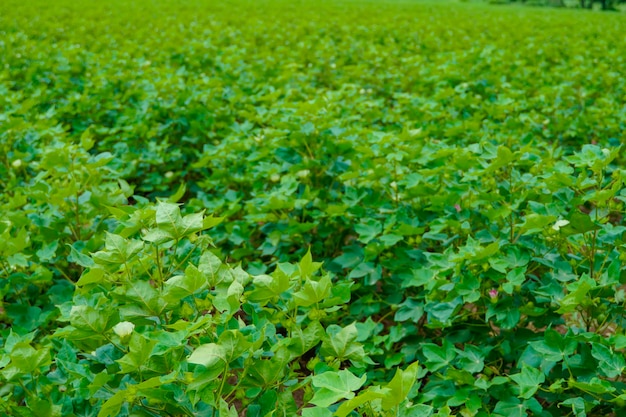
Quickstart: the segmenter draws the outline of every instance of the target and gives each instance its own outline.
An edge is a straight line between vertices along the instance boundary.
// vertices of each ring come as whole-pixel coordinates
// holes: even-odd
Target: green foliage
[[[623,150],[625,25],[622,17],[552,10],[506,10],[474,4],[387,2],[190,1],[29,2],[7,0],[0,9],[0,415],[14,416],[369,416],[617,416],[626,402],[624,232],[626,194]]]

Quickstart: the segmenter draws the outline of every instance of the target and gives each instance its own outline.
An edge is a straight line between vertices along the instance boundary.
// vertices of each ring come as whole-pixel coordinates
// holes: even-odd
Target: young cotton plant
[[[252,276],[240,267],[227,265],[213,251],[210,238],[202,233],[222,220],[199,213],[182,215],[178,204],[163,201],[142,208],[128,207],[113,210],[119,226],[112,232],[107,232],[103,249],[83,258],[85,270],[77,283],[73,299],[59,305],[61,327],[38,346],[32,346],[29,339],[17,335],[1,356],[6,363],[2,375],[5,383],[23,386],[17,393],[26,403],[57,410],[64,415],[75,414],[99,416],[138,415],[146,416],[207,414],[224,416],[249,415],[295,415],[316,405],[327,410],[329,406],[337,409],[344,400],[353,400],[337,411],[339,416],[363,404],[363,399],[382,400],[381,410],[389,409],[384,391],[358,398],[355,393],[366,383],[365,367],[373,364],[357,339],[356,325],[342,326],[336,324],[341,310],[350,297],[350,283],[335,284],[308,252],[298,264],[279,263],[271,274]],[[344,387],[345,394],[336,394],[345,378],[353,382]],[[411,368],[411,383],[415,382],[415,368]],[[37,387],[46,386],[47,398]],[[52,349],[59,354],[51,358]],[[402,401],[409,393],[403,391]]]

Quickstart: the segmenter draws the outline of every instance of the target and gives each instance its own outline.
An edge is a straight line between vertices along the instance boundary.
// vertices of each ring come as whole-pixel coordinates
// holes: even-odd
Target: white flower
[[[569,224],[570,222],[567,220],[557,220],[553,226],[552,227],[553,230],[558,231],[563,227]]]
[[[169,171],[165,173],[165,177],[168,179],[172,178],[174,175],[175,174],[171,171]]]
[[[306,170],[301,170],[296,173],[296,176],[300,178],[305,178],[309,176],[310,172],[309,170],[305,169]]]
[[[135,327],[136,326],[132,323],[127,321],[124,321],[117,324],[113,327],[113,331],[121,338],[125,338],[131,335]]]
[[[15,159],[11,164],[13,168],[20,168],[22,165],[22,160],[20,159]]]

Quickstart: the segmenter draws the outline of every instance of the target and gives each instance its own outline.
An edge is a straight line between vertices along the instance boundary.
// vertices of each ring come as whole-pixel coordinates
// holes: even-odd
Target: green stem
[[[132,281],[132,279],[128,265],[126,261],[124,261],[124,266],[127,274],[128,280],[129,285]]]
[[[77,237],[79,241],[82,240],[81,236],[80,215],[79,196],[79,192],[77,189],[75,197],[76,198],[75,207],[75,213],[76,231]]]
[[[142,261],[140,257],[139,260],[138,258],[139,263],[144,270],[150,278],[151,280],[155,281],[153,276],[150,272],[145,266]]]
[[[26,387],[22,381],[20,380],[18,380],[18,383],[24,391],[28,397],[32,397],[34,396],[32,392],[28,389]]]
[[[593,280],[594,279],[595,275],[595,260],[596,248],[598,231],[596,230],[595,230],[592,237],[591,249],[590,258],[589,256],[590,268],[590,276]],[[597,209],[596,212],[597,214]]]
[[[9,269],[7,267],[5,262],[3,261],[1,262],[2,268],[3,268],[5,272],[7,277],[10,275]]]
[[[167,276],[168,278],[176,271],[180,268],[180,266],[184,264],[198,247],[199,243],[195,243],[194,246],[188,253],[181,261],[177,263],[177,265],[168,271]]]
[[[226,382],[228,369],[228,364],[225,364],[224,369],[223,375],[218,392],[215,400],[219,402],[219,399],[221,399],[222,392]]]
[[[241,384],[245,379],[250,364],[246,362],[246,364],[242,370],[239,377],[237,382],[230,394],[227,396],[226,400],[229,405],[230,405],[230,401],[233,400],[228,398],[232,396],[232,395],[236,395],[237,390]]]
[[[78,182],[75,177],[74,172],[74,155],[72,155],[71,164],[71,168],[70,175],[76,189],[75,194],[75,230],[73,227],[72,230],[76,240],[80,241],[82,240],[81,236],[80,219],[80,214],[79,195],[80,191],[78,187]]]
[[[128,352],[124,347],[117,344],[108,336],[106,334],[102,333],[102,336],[110,343],[115,347],[121,351],[125,353],[129,353]]]
[[[161,289],[162,291],[164,287],[164,281],[163,272],[161,268],[160,255],[158,245],[155,245],[155,251],[156,261],[159,278],[159,285]]]

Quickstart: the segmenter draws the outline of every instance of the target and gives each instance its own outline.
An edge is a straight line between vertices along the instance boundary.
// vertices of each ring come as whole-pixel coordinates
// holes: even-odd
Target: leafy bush
[[[20,2],[9,0],[0,6],[0,414],[12,416],[212,415],[395,416],[501,416],[618,415],[624,404],[625,333],[624,156],[620,144],[624,125],[624,21],[619,15],[575,14],[567,11],[493,8],[475,4],[383,2],[185,2]]]

